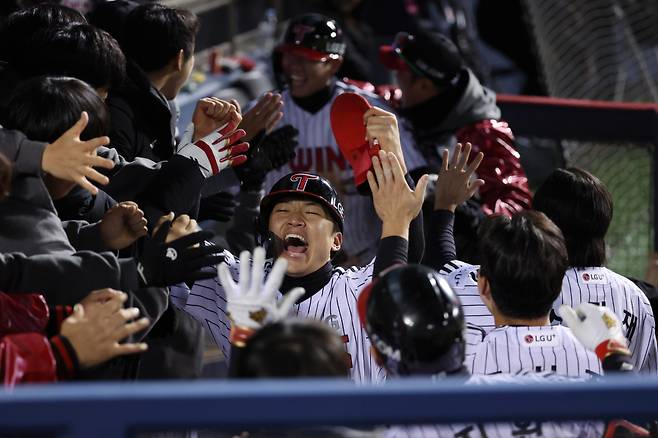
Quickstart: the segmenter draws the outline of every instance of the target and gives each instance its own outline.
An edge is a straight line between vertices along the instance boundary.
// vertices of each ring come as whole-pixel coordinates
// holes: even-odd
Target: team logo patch
[[[166,251],[166,257],[171,260],[173,261],[177,259],[177,251],[173,248],[169,247]]]
[[[291,182],[297,182],[295,190],[301,191],[305,191],[307,184],[309,180],[320,180],[319,176],[311,174],[301,173],[297,173],[290,176]]]
[[[607,282],[605,274],[601,272],[583,272],[581,277],[584,282],[588,284],[607,284]]]
[[[520,344],[528,348],[552,347],[556,347],[560,345],[560,333],[553,331],[542,331],[538,330],[530,332],[519,333],[519,338]]]

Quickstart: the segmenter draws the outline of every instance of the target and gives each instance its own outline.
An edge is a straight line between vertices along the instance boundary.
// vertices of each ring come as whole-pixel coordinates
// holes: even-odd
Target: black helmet
[[[344,217],[344,209],[337,192],[328,180],[316,174],[300,172],[288,174],[275,183],[268,194],[261,201],[259,222],[262,227],[267,228],[270,215],[275,204],[284,197],[301,197],[310,199],[318,202],[327,209],[338,226],[341,232],[343,231]]]
[[[323,61],[327,58],[337,59],[344,55],[346,46],[341,30],[335,20],[317,13],[311,13],[298,16],[292,19],[289,24],[286,31],[283,42],[278,48],[280,51],[294,53],[309,59],[316,61]]]
[[[438,273],[431,269],[420,265],[407,265],[392,268],[384,272],[364,289],[359,298],[359,315],[372,344],[383,357],[388,371],[401,375],[454,373],[462,370],[465,343],[463,338],[464,318],[460,301],[445,280],[439,277]]]

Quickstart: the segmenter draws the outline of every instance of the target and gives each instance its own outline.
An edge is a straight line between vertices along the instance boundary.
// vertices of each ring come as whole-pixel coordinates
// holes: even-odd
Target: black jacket
[[[171,121],[172,114],[165,98],[153,87],[143,71],[135,64],[129,61],[127,65],[127,78],[122,86],[111,90],[106,102],[111,116],[111,128],[109,136],[113,148],[117,149],[121,156],[130,161],[137,157],[148,158],[157,162],[171,158],[174,152],[175,141]]]

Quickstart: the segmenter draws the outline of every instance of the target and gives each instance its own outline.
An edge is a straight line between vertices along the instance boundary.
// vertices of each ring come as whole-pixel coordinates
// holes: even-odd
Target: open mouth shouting
[[[305,238],[298,234],[293,233],[285,234],[284,241],[284,252],[288,257],[293,258],[299,258],[304,256],[308,249],[308,244]]]

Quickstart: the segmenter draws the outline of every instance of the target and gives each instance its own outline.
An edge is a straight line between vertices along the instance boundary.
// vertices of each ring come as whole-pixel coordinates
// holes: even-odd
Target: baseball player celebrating
[[[583,377],[601,373],[600,364],[595,355],[582,346],[566,327],[550,325],[549,316],[553,303],[560,294],[560,289],[568,263],[566,246],[561,232],[546,216],[539,212],[527,211],[516,213],[511,217],[497,216],[488,218],[481,227],[478,235],[481,266],[448,264],[444,271],[455,286],[457,294],[464,293],[478,312],[465,317],[477,325],[486,315],[494,321],[487,321],[486,334],[479,346],[472,342],[467,353],[467,364],[472,374],[480,374],[553,371],[560,375],[572,377]],[[481,155],[467,168],[471,145],[467,144],[462,154],[461,146],[457,148],[453,161],[449,162],[448,151],[444,152],[444,164],[439,177],[435,208],[444,211],[454,211],[455,206],[468,197],[479,182],[472,183],[469,176],[477,167]],[[442,240],[451,240],[450,232]],[[439,229],[437,234],[444,235],[443,230]]]
[[[355,262],[364,263],[370,260],[375,252],[379,235],[378,219],[370,198],[359,195],[354,184],[352,170],[340,151],[330,125],[330,112],[334,98],[345,92],[353,92],[361,95],[374,105],[387,110],[387,104],[375,95],[335,79],[335,74],[341,65],[346,46],[341,30],[336,21],[319,14],[305,14],[292,19],[285,33],[282,44],[277,47],[275,55],[280,56],[282,72],[287,86],[281,93],[283,116],[277,127],[290,125],[298,130],[298,146],[295,151],[295,156],[291,161],[266,175],[265,187],[267,191],[285,175],[292,172],[312,172],[329,180],[340,195],[345,207],[345,240],[343,251]],[[425,165],[425,160],[413,145],[413,138],[407,130],[401,128],[400,135],[406,166],[411,170]]]
[[[464,368],[464,316],[458,297],[436,271],[420,265],[407,265],[393,268],[379,275],[359,296],[359,314],[372,343],[377,361],[385,367],[389,376],[433,376],[438,379],[447,376],[469,375]],[[384,434],[390,437],[508,437],[514,436],[537,437],[602,437],[603,423],[591,423],[519,422],[515,423],[475,424],[448,424],[444,425],[393,427]],[[522,373],[473,376],[465,384],[480,384],[564,381],[569,379],[549,372],[539,373]],[[626,352],[619,350],[611,354],[617,357],[623,356]],[[605,338],[604,332],[594,336]]]
[[[612,211],[612,202],[610,194],[602,183],[592,175],[579,169],[557,169],[538,190],[533,201],[534,208],[546,214],[564,233],[570,268],[566,272],[561,282],[561,291],[553,303],[550,317],[552,325],[562,322],[557,311],[562,304],[574,306],[580,303],[588,302],[610,308],[621,321],[633,358],[634,369],[640,372],[657,372],[655,322],[648,299],[631,281],[603,267],[605,260],[605,247],[603,239],[611,219]],[[454,246],[446,245],[451,239],[451,223],[455,206],[472,194],[482,182],[478,180],[468,181],[474,170],[473,165],[479,161],[477,157],[470,166],[466,166],[469,150],[465,150],[465,155],[455,156],[453,162],[442,170],[443,184],[437,191],[432,226],[437,232],[428,246],[434,251],[432,258],[434,267],[441,267],[440,271],[462,300],[467,322],[481,328],[486,334],[496,326],[494,317],[479,292],[478,273],[480,266],[471,265],[455,260]],[[480,241],[481,248],[486,247],[485,242]],[[469,337],[469,343],[474,344],[474,340]],[[460,191],[459,186],[469,189]]]
[[[655,321],[650,304],[645,294],[631,281],[605,267],[606,258],[605,237],[612,218],[613,210],[612,196],[603,183],[593,175],[581,169],[556,169],[536,192],[533,201],[533,208],[546,214],[563,232],[567,246],[570,266],[563,280],[561,294],[554,304],[551,314],[552,324],[562,323],[557,311],[561,305],[575,306],[581,303],[590,303],[609,308],[622,322],[624,336],[628,339],[635,369],[640,372],[658,373]]]
[[[358,322],[356,303],[358,293],[370,280],[373,274],[393,264],[405,263],[410,233],[422,234],[422,227],[409,225],[420,212],[428,177],[422,177],[415,191],[410,188],[399,161],[397,154],[381,150],[373,160],[373,172],[369,172],[368,179],[376,210],[382,222],[382,233],[376,258],[365,266],[345,269],[332,266],[332,255],[341,248],[343,241],[344,209],[337,192],[326,179],[316,174],[301,172],[288,174],[279,180],[261,202],[260,222],[265,243],[272,258],[280,257],[287,261],[286,273],[278,297],[285,297],[296,288],[304,288],[304,295],[296,299],[292,309],[299,316],[323,321],[335,329],[342,338],[351,361],[352,378],[358,381],[378,381],[384,378],[384,372],[374,362],[369,353],[370,343]],[[243,338],[242,330],[231,330],[226,303],[226,291],[217,279],[197,283],[190,290],[175,287],[172,291],[175,301],[207,327],[226,356],[230,358],[230,344]],[[242,256],[240,261],[225,250],[225,262],[233,279],[237,281],[248,272],[247,256]],[[265,274],[269,273],[273,262],[269,258],[265,263]],[[383,149],[389,143],[385,138],[380,138]]]

